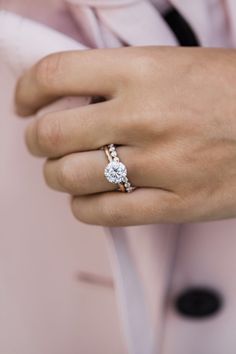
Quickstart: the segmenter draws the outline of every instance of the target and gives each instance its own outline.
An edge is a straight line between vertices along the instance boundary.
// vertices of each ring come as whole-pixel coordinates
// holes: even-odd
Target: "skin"
[[[47,158],[44,167],[44,175],[48,186],[56,190],[70,194],[72,211],[76,218],[85,223],[109,226],[123,226],[154,223],[172,223],[204,221],[231,218],[236,217],[236,51],[227,49],[156,47],[133,47],[79,51],[54,54],[43,59],[23,75],[17,84],[15,98],[17,111],[20,116],[31,116],[45,106],[63,96],[98,96],[105,97],[106,101],[82,107],[46,114],[39,120],[32,120],[29,124],[26,133],[26,144],[33,155]],[[111,143],[119,145],[117,149],[121,161],[127,166],[129,179],[137,188],[133,193],[122,193],[116,191],[117,186],[108,182],[103,173],[107,160],[101,146]]]

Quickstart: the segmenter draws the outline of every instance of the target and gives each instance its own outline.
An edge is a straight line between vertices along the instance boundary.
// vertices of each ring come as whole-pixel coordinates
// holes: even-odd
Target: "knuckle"
[[[46,154],[55,151],[58,146],[61,145],[62,139],[63,137],[59,119],[46,116],[44,116],[37,121],[36,131],[36,135],[38,146],[41,152]]]
[[[76,174],[74,166],[72,165],[70,161],[64,161],[59,169],[58,174],[58,181],[62,188],[66,190],[68,192],[72,194],[76,193],[77,192],[79,183],[78,182],[77,174]]]
[[[52,54],[47,56],[42,59],[35,65],[34,72],[35,78],[38,85],[42,88],[47,91],[48,88],[50,88],[56,84],[60,75],[62,64],[63,53],[55,53],[57,54]]]

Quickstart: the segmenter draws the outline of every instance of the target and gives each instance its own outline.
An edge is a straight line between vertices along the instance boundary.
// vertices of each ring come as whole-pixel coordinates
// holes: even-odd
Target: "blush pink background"
[[[12,106],[14,87],[16,79],[2,53],[0,57],[0,76],[1,80],[0,101],[1,112],[0,139],[0,216],[0,352],[6,354],[126,354],[128,351],[114,286],[116,280],[113,275],[107,244],[107,235],[103,228],[84,225],[75,221],[69,210],[67,197],[51,191],[45,186],[41,172],[42,161],[31,157],[26,150],[23,139],[25,122],[15,117]],[[154,335],[154,347],[164,354],[181,354],[185,353],[200,354],[234,354],[236,350],[234,329],[236,325],[235,238],[236,222],[232,220],[184,225],[153,225],[142,227],[134,227],[127,230],[129,246],[147,299]],[[109,1],[86,1],[94,7],[77,5],[75,0],[68,6],[62,1],[22,1],[0,1],[1,7],[41,22],[91,47],[106,46],[108,42],[117,47],[125,39],[130,45],[149,44],[176,44],[173,36],[152,7],[145,7],[146,17],[137,4],[125,8],[121,6],[113,7],[103,5],[97,8],[98,23],[93,24],[91,14],[95,6]],[[204,46],[235,47],[236,4],[232,1],[195,1],[174,0],[173,2],[191,22]],[[172,301],[175,295],[192,285],[208,285],[217,289],[225,298],[225,305],[222,311],[214,317],[201,321],[187,320],[174,312]],[[106,284],[90,284],[77,278],[81,272],[104,279]],[[134,26],[134,19],[138,22],[147,18],[143,26]],[[98,35],[98,27],[102,30],[104,43]],[[165,1],[159,1],[159,9],[166,7]],[[137,294],[130,292],[129,296],[134,300]],[[141,338],[136,338],[137,343],[141,342]],[[31,42],[32,47],[38,44]]]

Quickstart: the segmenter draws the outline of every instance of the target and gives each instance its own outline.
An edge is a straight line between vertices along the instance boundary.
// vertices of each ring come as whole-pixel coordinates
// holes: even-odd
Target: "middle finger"
[[[126,135],[125,123],[118,120],[114,113],[115,111],[117,115],[116,99],[113,100],[64,111],[49,113],[42,117],[32,122],[28,127],[26,131],[26,143],[31,153],[36,156],[55,158],[60,157],[75,152],[88,151],[97,149],[109,143],[124,144],[127,139]]]

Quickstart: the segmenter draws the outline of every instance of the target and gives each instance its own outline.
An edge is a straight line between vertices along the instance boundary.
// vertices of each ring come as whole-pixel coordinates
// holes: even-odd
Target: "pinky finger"
[[[124,226],[139,225],[171,222],[176,223],[180,222],[184,215],[184,209],[183,202],[179,196],[172,192],[161,189],[145,188],[140,188],[131,193],[109,192],[96,194],[85,196],[73,197],[71,202],[72,212],[77,219],[85,223],[106,226]]]

